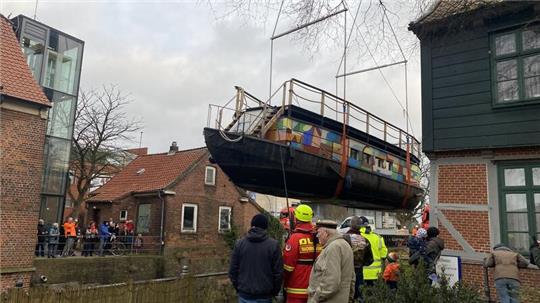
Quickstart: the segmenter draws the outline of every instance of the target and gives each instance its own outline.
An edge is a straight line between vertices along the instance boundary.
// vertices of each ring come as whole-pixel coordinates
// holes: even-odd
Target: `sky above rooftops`
[[[107,84],[115,84],[134,101],[127,108],[128,114],[143,121],[142,146],[148,146],[150,153],[167,151],[171,141],[177,141],[181,149],[205,146],[202,131],[207,121],[208,104],[224,104],[235,94],[234,86],[238,85],[262,99],[268,97],[270,56],[270,40],[277,11],[271,10],[266,21],[226,13],[230,9],[221,2],[211,5],[205,2],[175,1],[51,1],[39,0],[37,8],[37,20],[85,41],[81,83],[81,89],[97,88]],[[303,45],[287,36],[274,42],[273,89],[293,77],[335,93],[335,76],[343,50],[341,45],[325,45],[316,52],[308,52]],[[347,98],[355,104],[404,129],[405,121],[403,112],[379,73],[377,71],[349,77],[347,81]],[[421,140],[419,51],[407,53],[409,63],[409,111],[414,135]],[[0,0],[0,13],[13,16],[23,14],[30,17],[34,15],[35,1],[22,1]],[[405,99],[405,89],[403,65],[382,70],[403,104]],[[407,29],[407,23],[417,17],[402,8],[395,8],[399,16],[394,25],[399,37],[414,42],[416,38]],[[352,71],[375,66],[371,58],[354,54],[366,51],[352,48],[348,59],[347,70]],[[380,65],[398,61],[400,57],[388,58],[384,53],[374,53]],[[282,32],[293,27],[289,21],[280,19],[277,32]],[[139,147],[138,134],[137,139],[125,147]]]

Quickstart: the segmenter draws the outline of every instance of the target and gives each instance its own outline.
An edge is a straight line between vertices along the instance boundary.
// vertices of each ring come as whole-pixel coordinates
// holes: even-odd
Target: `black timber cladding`
[[[490,34],[523,25],[539,17],[538,4],[535,8],[491,19],[475,20],[475,26],[465,27],[452,34],[438,33],[421,38],[421,45],[423,148],[424,152],[451,150],[511,147],[524,146],[540,146],[540,104],[500,107],[493,107],[490,43]]]

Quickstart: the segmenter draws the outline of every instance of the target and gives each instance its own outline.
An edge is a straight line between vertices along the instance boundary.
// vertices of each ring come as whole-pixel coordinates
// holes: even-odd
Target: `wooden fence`
[[[211,274],[209,275],[188,276],[181,278],[169,278],[145,281],[122,283],[89,287],[68,287],[64,288],[48,287],[35,287],[27,289],[13,288],[1,294],[1,303],[92,303],[96,302],[103,303],[147,303],[176,302],[189,303],[232,302],[237,299],[229,283],[223,283],[224,279],[223,274]]]

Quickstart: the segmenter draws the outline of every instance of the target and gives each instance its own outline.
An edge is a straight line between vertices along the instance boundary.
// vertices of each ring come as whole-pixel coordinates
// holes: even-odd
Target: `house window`
[[[127,219],[127,212],[128,214],[127,210],[121,210],[120,213],[119,220],[122,221],[126,221]]]
[[[366,166],[370,166],[372,162],[371,158],[372,156],[366,153],[363,153],[363,165]]]
[[[206,166],[205,173],[205,184],[208,185],[215,185],[216,169],[215,167],[210,166]]]
[[[536,163],[516,164],[510,163],[500,165],[499,170],[499,185],[501,220],[501,233],[503,242],[527,255],[529,248],[530,238],[534,236],[540,237],[540,163]]]
[[[494,35],[492,45],[493,70],[494,94],[495,104],[513,104],[519,102],[540,101],[540,25],[537,24],[515,30]]]
[[[231,228],[231,207],[220,206],[219,209],[219,214],[218,231],[221,232],[229,231]]]
[[[150,220],[151,204],[141,204],[138,206],[137,227],[137,233],[147,233],[149,232],[150,224]]]
[[[197,214],[198,206],[195,204],[183,204],[182,209],[182,213],[181,232],[193,232],[193,233],[197,231]]]

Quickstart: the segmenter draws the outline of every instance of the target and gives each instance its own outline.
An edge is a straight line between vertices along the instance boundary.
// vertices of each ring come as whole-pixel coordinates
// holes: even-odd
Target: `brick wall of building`
[[[437,204],[465,205],[463,210],[439,208],[437,212],[443,215],[447,220],[473,249],[477,254],[489,253],[495,243],[491,243],[490,231],[501,226],[490,226],[489,208],[491,204],[496,202],[489,199],[488,169],[486,164],[468,163],[470,157],[498,159],[508,159],[516,156],[533,159],[538,159],[540,155],[540,148],[529,147],[525,148],[489,150],[475,150],[447,152],[431,154],[429,158],[439,160],[451,157],[451,161],[437,164]],[[462,275],[464,281],[480,290],[484,288],[483,275],[483,268],[479,262],[463,258]],[[520,277],[524,288],[533,287],[540,284],[540,270],[533,269],[520,270]],[[445,247],[452,250],[463,251],[464,249],[452,235],[446,227],[439,221],[440,236],[445,242]],[[496,296],[492,274],[490,269],[489,280],[492,298]],[[474,210],[464,209],[468,206],[481,207]],[[482,205],[487,206],[485,210],[481,210]]]
[[[36,227],[39,214],[40,200],[40,189],[43,165],[43,150],[46,127],[46,121],[35,115],[0,108],[0,202],[1,206],[0,217],[0,267],[3,273],[9,269],[27,269],[32,267],[36,240]],[[15,281],[22,277],[27,287],[31,272],[16,274],[1,275],[0,290],[13,286]]]

